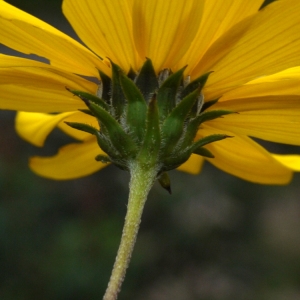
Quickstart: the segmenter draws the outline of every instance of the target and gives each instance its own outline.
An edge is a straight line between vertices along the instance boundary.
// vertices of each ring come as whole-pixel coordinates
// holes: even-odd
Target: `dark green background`
[[[206,163],[203,171],[198,177],[174,171],[170,173],[173,185],[173,196],[169,195],[156,184],[151,192],[145,210],[139,236],[120,300],[195,300],[293,300],[300,299],[300,177],[298,173],[289,186],[265,186],[252,184],[221,172]],[[56,154],[58,147],[71,141],[58,131],[53,132],[47,141],[45,149],[38,149],[21,140],[14,132],[14,113],[1,111],[0,117],[0,300],[65,300],[100,299],[105,290],[119,242],[126,206],[128,190],[128,174],[112,166],[92,176],[72,181],[53,181],[38,177],[31,172],[27,166],[28,156]],[[60,10],[61,1],[47,0],[24,1],[10,0],[9,2],[45,20],[71,35],[75,36]],[[300,153],[299,147],[279,147],[267,145],[275,151]],[[0,52],[9,53],[3,46]]]

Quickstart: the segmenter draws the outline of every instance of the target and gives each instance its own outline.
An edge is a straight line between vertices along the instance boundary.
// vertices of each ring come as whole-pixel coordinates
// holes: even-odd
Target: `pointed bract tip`
[[[163,188],[169,192],[169,194],[172,194],[171,185],[170,179],[167,173],[165,172],[164,172],[159,176],[158,180],[160,184]]]

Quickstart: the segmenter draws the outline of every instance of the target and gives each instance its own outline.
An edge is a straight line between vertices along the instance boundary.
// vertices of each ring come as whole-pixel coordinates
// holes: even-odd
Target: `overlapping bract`
[[[212,120],[233,112],[226,110],[213,110],[206,112],[202,110],[209,107],[208,103],[204,106],[203,96],[201,92],[210,74],[199,77],[184,87],[183,73],[184,68],[170,75],[170,70],[165,70],[157,78],[151,60],[147,59],[138,75],[131,74],[134,80],[125,75],[118,66],[112,63],[112,81],[102,80],[102,92],[98,97],[81,91],[69,91],[84,101],[90,111],[86,112],[95,116],[98,120],[100,129],[81,123],[66,123],[71,127],[95,135],[101,148],[109,157],[97,156],[97,160],[104,162],[111,162],[123,169],[129,170],[132,162],[138,160],[147,167],[156,169],[159,176],[164,172],[176,168],[189,159],[192,153],[213,158],[213,154],[202,146],[224,139],[228,135],[216,134],[194,141],[200,125],[205,121]],[[103,91],[109,91],[103,95],[107,99],[102,99]],[[157,79],[164,76],[164,80]],[[212,104],[217,102],[212,100]]]

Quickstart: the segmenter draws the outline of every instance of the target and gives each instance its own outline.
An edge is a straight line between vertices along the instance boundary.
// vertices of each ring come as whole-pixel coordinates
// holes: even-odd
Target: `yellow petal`
[[[262,0],[228,0],[224,1],[216,0],[211,0],[209,1],[205,1],[202,19],[197,33],[190,47],[184,56],[183,56],[178,65],[187,65],[186,73],[190,74],[193,69],[203,56],[209,47],[221,36],[234,25],[251,15],[257,12],[263,2]]]
[[[14,57],[4,55],[0,55],[0,109],[7,109],[34,112],[60,112],[86,108],[84,104],[78,97],[74,97],[65,87],[72,89],[86,91],[90,93],[96,93],[97,85],[78,76],[68,73],[63,72],[51,66],[30,60]]]
[[[106,65],[86,48],[68,36],[46,23],[26,13],[3,1],[0,1],[0,43],[1,43],[11,48],[26,54],[35,54],[50,60],[51,64],[66,71],[84,75],[98,77],[98,72],[96,68],[100,69],[108,73],[109,71]]]
[[[248,84],[256,84],[270,82],[277,82],[282,80],[286,80],[297,79],[299,80],[300,76],[300,67],[298,66],[290,68],[284,70],[277,73],[272,74],[267,76],[263,76],[255,79],[247,83]]]
[[[61,148],[60,149],[57,155],[50,157],[32,157],[30,160],[30,168],[38,175],[52,179],[61,180],[74,179],[86,176],[96,172],[101,169],[108,165],[103,163],[95,161],[95,157],[100,154],[105,155],[105,154],[99,147],[96,142],[95,138],[91,138],[82,143],[69,144]]]
[[[272,157],[271,154],[259,145],[249,138],[245,136],[238,136],[228,131],[212,129],[206,126],[200,132],[205,136],[216,133],[232,135],[234,137],[229,138],[208,145],[207,148],[214,154],[215,158],[206,159],[218,168],[228,173],[238,177],[252,182],[264,184],[286,184],[292,179],[292,172]]]
[[[201,171],[204,160],[203,157],[198,155],[192,154],[190,158],[183,164],[179,167],[176,169],[179,171],[181,171],[189,173],[195,175],[199,174]]]
[[[160,71],[164,68],[172,68],[181,58],[190,46],[198,30],[202,15],[204,0],[162,0],[135,0],[133,8],[133,29],[134,37],[137,49],[141,58],[149,57],[153,62],[156,71]],[[186,61],[182,66],[186,65]]]
[[[18,78],[5,78],[5,75],[1,79],[1,83],[7,83],[11,82],[12,84],[17,83],[26,85],[28,80],[30,84],[32,81],[32,76],[39,77],[46,77],[45,79],[43,78],[36,84],[40,85],[43,81],[47,81],[56,84],[60,81],[62,86],[63,84],[68,87],[72,83],[72,88],[79,89],[91,92],[95,92],[97,88],[95,84],[90,81],[84,79],[80,76],[75,75],[71,73],[63,71],[57,68],[44,63],[39,62],[28,59],[1,54],[0,55],[0,71],[4,73],[9,69],[16,71],[20,70],[20,72],[27,72],[27,76],[22,77]]]
[[[294,171],[299,172],[300,172],[300,155],[283,155],[273,154],[272,156],[281,163],[288,168]]]
[[[70,112],[54,115],[47,114],[43,113],[38,113],[18,112],[16,116],[15,125],[16,130],[19,135],[25,140],[37,146],[43,146],[46,138],[50,133],[57,125],[62,120],[71,115],[75,112]]]
[[[72,128],[65,123],[66,122],[74,122],[86,124],[94,127],[95,128],[99,128],[99,125],[97,120],[95,117],[85,114],[81,112],[76,112],[68,116],[62,121],[58,124],[58,128],[70,136],[74,138],[82,141],[86,139],[91,136],[91,134]]]
[[[128,71],[131,65],[136,71],[138,67],[138,57],[134,45],[132,35],[132,21],[131,17],[132,1],[124,0],[104,0],[100,1],[96,0],[63,0],[63,11],[65,15],[78,35],[86,45],[101,57],[104,58],[108,57],[126,71]]]
[[[297,0],[287,0],[285,1],[276,1],[257,13],[249,28],[242,38],[240,38],[233,48],[225,57],[216,59],[214,57],[219,55],[213,43],[211,54],[209,49],[194,71],[194,76],[204,73],[210,70],[214,71],[209,78],[206,87],[206,95],[210,98],[218,97],[225,92],[246,82],[258,77],[278,72],[288,68],[300,65],[300,54],[299,50],[300,46],[300,16],[299,18],[300,2]],[[231,29],[222,37],[222,41],[231,44]],[[220,43],[220,51],[223,51]]]
[[[228,92],[223,95],[219,100],[219,102],[225,101],[233,99],[248,98],[273,95],[300,95],[300,88],[299,90],[300,82],[300,67],[294,67],[296,68],[291,68],[278,73],[273,74],[268,76],[264,76],[249,82],[242,86]]]
[[[228,130],[238,134],[251,136],[274,142],[291,144],[296,145],[300,145],[300,96],[292,96],[266,96],[233,100],[229,100],[217,103],[212,109],[224,109],[233,111],[239,113],[227,115],[222,118],[219,118],[206,123],[215,128]]]
[[[213,70],[212,66],[217,63],[231,51],[242,37],[246,34],[250,26],[255,18],[255,15],[252,15],[236,24],[229,30],[221,36],[214,42],[203,56],[196,66],[191,66],[194,68],[191,72],[191,77],[194,78],[199,76],[209,71]],[[213,75],[211,73],[210,77]]]

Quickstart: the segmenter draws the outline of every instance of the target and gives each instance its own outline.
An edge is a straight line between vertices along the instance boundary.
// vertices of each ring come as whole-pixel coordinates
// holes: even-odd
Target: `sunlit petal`
[[[109,58],[125,70],[128,71],[130,67],[138,70],[138,57],[134,45],[132,34],[132,19],[131,15],[132,5],[132,1],[125,0],[63,0],[63,12],[83,42],[96,53],[103,58]]]
[[[3,1],[0,1],[0,43],[21,52],[28,54],[35,54],[50,60],[52,65],[69,72],[98,77],[98,72],[96,68],[101,69],[105,72],[110,72],[106,65],[86,48],[68,36],[46,23]]]
[[[209,125],[213,127],[218,131],[223,129],[231,131],[235,133],[255,137],[274,142],[291,144],[296,145],[300,145],[300,96],[289,96],[266,96],[233,100],[229,100],[220,102],[213,107],[213,109],[223,109],[239,113],[227,115],[223,118],[219,118],[209,122]]]
[[[246,82],[261,76],[271,74],[295,66],[300,65],[300,54],[299,50],[300,46],[300,25],[299,18],[300,2],[297,0],[288,0],[284,1],[275,1],[256,14],[247,31],[238,41],[229,53],[222,59],[213,44],[193,72],[194,76],[204,73],[210,70],[214,71],[209,78],[206,88],[206,95],[210,98],[218,97],[224,93]],[[222,42],[231,43],[231,29],[221,37]],[[221,43],[216,42],[221,52],[223,51]],[[218,57],[217,61],[214,56]]]
[[[7,109],[34,112],[54,112],[73,111],[79,109],[86,108],[83,102],[66,90],[66,87],[76,90],[82,90],[92,93],[96,92],[97,86],[95,83],[88,81],[81,77],[68,73],[63,72],[51,66],[30,60],[14,57],[4,55],[0,55],[0,87],[1,109]]]
[[[99,128],[96,118],[79,111],[88,107],[67,89],[72,89],[96,95],[99,84],[99,70],[111,76],[110,59],[121,67],[124,72],[140,70],[146,58],[150,58],[157,73],[166,68],[174,71],[186,65],[185,75],[191,75],[182,84],[176,97],[177,102],[181,101],[181,92],[188,81],[212,70],[202,91],[205,101],[220,98],[209,110],[227,109],[234,113],[202,123],[196,138],[217,134],[226,134],[232,137],[205,146],[215,155],[215,159],[205,158],[219,168],[233,175],[254,182],[269,184],[285,184],[291,179],[292,171],[299,171],[299,155],[272,155],[249,137],[253,137],[287,144],[300,145],[300,34],[300,24],[299,20],[300,2],[296,0],[278,0],[259,11],[263,0],[230,0],[226,1],[184,0],[63,0],[63,11],[79,36],[95,54],[74,40],[47,24],[0,0],[0,42],[16,50],[27,54],[32,53],[49,60],[50,64],[0,54],[0,90],[1,108],[17,110],[16,129],[21,136],[35,145],[42,146],[49,133],[57,127],[73,138],[83,141],[62,147],[57,155],[45,158],[35,157],[31,160],[31,167],[36,173],[50,178],[67,179],[84,176],[103,168],[105,164],[95,162],[94,157],[102,152],[96,142],[95,137],[67,126],[65,122],[77,122]],[[114,76],[112,86],[103,75],[104,97],[112,117],[117,109],[123,111],[124,106],[119,103],[117,85]],[[197,175],[201,170],[204,158],[193,154],[189,160],[177,169]],[[127,133],[129,121],[120,113],[121,117],[116,119]],[[142,93],[146,77],[144,72],[135,82]],[[101,119],[111,117],[87,103]],[[173,146],[180,154],[188,147],[184,142]],[[194,116],[195,111],[185,117],[186,129]],[[147,95],[157,92],[156,81],[151,79],[154,91],[146,91]],[[166,152],[165,158],[170,154],[167,147],[156,151]],[[132,80],[135,71],[128,75]],[[182,135],[179,141],[187,141]],[[173,88],[178,90],[177,81]],[[112,133],[106,137],[115,138]]]
[[[57,125],[62,120],[71,115],[75,112],[70,112],[54,115],[47,114],[43,113],[38,113],[18,112],[16,116],[15,125],[16,130],[19,135],[24,139],[29,142],[35,145],[40,147],[44,145],[45,140],[50,133]]]
[[[207,50],[214,42],[234,25],[238,23],[245,18],[257,12],[263,2],[262,0],[228,0],[224,1],[216,0],[212,0],[208,1],[205,1],[202,19],[196,35],[189,49],[181,59],[178,65],[181,66],[187,64],[186,74],[190,74],[193,69],[203,56]],[[233,43],[227,46],[233,47]]]
[[[219,102],[225,101],[233,99],[237,99],[242,98],[242,99],[249,98],[265,96],[274,95],[300,95],[300,88],[299,90],[300,82],[300,67],[294,67],[296,68],[291,68],[278,73],[273,74],[268,76],[264,76],[249,82],[248,83],[226,93],[219,99]]]
[[[285,166],[294,171],[299,172],[300,172],[300,155],[283,155],[273,154],[272,156],[281,163]]]
[[[214,154],[215,158],[206,159],[218,168],[228,173],[238,177],[252,182],[264,184],[286,184],[292,179],[292,172],[272,157],[271,154],[259,145],[249,138],[245,136],[239,136],[235,135],[231,132],[227,131],[218,130],[218,133],[223,134],[227,134],[233,136],[232,138],[228,138],[208,145],[207,148]],[[206,126],[201,130],[201,135],[207,136],[205,135],[215,134],[217,131]]]
[[[57,155],[50,157],[32,157],[30,160],[30,168],[37,174],[41,176],[53,179],[60,180],[74,179],[86,176],[92,174],[108,165],[103,163],[95,161],[95,157],[100,154],[105,155],[101,150],[96,142],[95,138],[91,138],[82,143],[77,143],[69,144],[59,149],[59,151]]]
[[[158,0],[143,0],[145,1],[135,0],[133,8],[133,31],[137,50],[142,59],[149,57],[153,62],[155,68],[158,72],[164,68],[172,68],[181,58],[190,46],[198,30],[203,10],[204,0],[193,0],[189,1],[183,0],[166,0],[162,1]],[[187,64],[185,62],[181,67]]]

